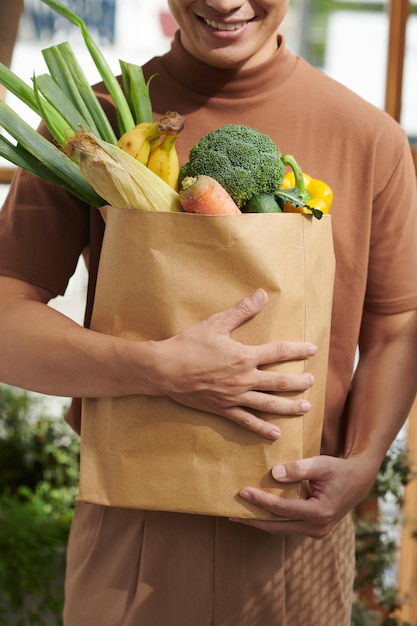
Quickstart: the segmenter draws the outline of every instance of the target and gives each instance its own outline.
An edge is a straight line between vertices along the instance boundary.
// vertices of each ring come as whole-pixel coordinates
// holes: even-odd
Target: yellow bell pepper
[[[285,202],[283,209],[286,212],[294,212],[299,213],[310,214],[313,212],[308,208],[316,209],[325,214],[329,214],[333,200],[333,192],[329,185],[321,180],[312,178],[309,174],[302,172],[298,164],[291,155],[283,155],[282,159],[285,164],[291,166],[291,171],[286,173],[280,188],[284,190],[287,190],[296,188],[303,203],[297,206],[289,201]]]

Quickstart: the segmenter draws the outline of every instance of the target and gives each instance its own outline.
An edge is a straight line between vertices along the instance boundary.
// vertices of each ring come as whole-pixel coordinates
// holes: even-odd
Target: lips
[[[231,23],[218,22],[216,21],[203,18],[205,23],[210,27],[216,30],[225,31],[234,31],[242,28],[248,23],[246,21]]]

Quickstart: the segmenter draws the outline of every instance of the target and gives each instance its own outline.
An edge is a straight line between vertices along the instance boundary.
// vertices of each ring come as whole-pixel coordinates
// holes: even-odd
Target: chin
[[[243,58],[240,56],[236,56],[229,54],[224,54],[218,50],[212,52],[214,53],[199,58],[206,64],[219,69],[232,70],[237,70],[241,69],[249,64],[251,59]]]

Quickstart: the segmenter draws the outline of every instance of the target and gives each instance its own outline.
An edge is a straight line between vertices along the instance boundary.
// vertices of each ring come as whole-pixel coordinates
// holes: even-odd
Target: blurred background
[[[0,385],[0,626],[31,625],[59,626],[62,601],[62,577],[65,564],[65,546],[77,487],[78,465],[78,441],[60,420],[68,403],[68,399],[46,398]],[[401,91],[396,84],[396,117],[404,128],[412,145],[417,145],[417,0],[366,1],[346,0],[290,0],[290,8],[281,30],[290,49],[379,108],[387,110],[387,78],[394,64],[394,79],[401,65]],[[408,433],[406,427],[388,454],[371,495],[356,512],[357,550],[358,561],[356,586],[357,594],[351,626],[417,626],[417,493],[416,488],[417,450],[406,443],[416,442],[417,407]],[[61,0],[83,18],[114,72],[119,73],[119,59],[139,64],[167,50],[176,27],[169,13],[166,0]],[[33,75],[46,71],[41,49],[68,40],[92,84],[100,79],[78,30],[53,12],[39,0],[0,0],[0,59],[29,84]],[[64,298],[56,298],[50,305],[82,323],[87,275],[81,260]],[[36,128],[39,121],[35,114],[12,95],[0,91],[0,95],[27,121]],[[0,159],[0,207],[7,193],[11,171],[8,164]],[[400,10],[396,30],[392,39],[392,7]]]

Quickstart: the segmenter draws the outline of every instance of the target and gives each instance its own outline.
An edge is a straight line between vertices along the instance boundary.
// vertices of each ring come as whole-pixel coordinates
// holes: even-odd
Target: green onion
[[[43,116],[42,110],[39,105],[39,101],[34,89],[28,85],[4,65],[0,63],[0,84],[4,85],[9,91],[41,117]],[[62,136],[68,127],[68,123],[55,107],[45,100],[43,108],[48,114],[48,118],[54,127],[58,130],[59,136]],[[58,141],[58,137],[54,138]]]
[[[18,142],[19,146],[38,160],[41,165],[39,169],[40,173],[44,172],[44,166],[56,177],[61,181],[61,186],[70,187],[73,194],[89,204],[98,207],[105,204],[82,175],[77,165],[66,155],[49,141],[20,118],[4,101],[0,101],[0,125]],[[16,159],[20,154],[16,152]]]
[[[85,22],[78,16],[60,3],[54,0],[42,0],[42,2],[50,7],[60,15],[68,20],[79,28],[86,45],[97,68],[109,93],[113,98],[116,108],[118,117],[120,134],[123,134],[135,126],[135,123],[131,112],[129,104],[117,79],[114,75],[99,47],[95,42],[88,31]]]
[[[95,132],[89,127],[87,120],[81,116],[81,114],[71,101],[55,82],[49,74],[43,74],[33,78],[36,93],[37,89],[44,97],[57,111],[61,111],[63,117],[71,128],[75,131],[79,130],[79,127],[90,128],[91,132]]]
[[[64,42],[60,46],[62,56],[65,62],[70,65],[74,80],[83,99],[89,111],[95,122],[100,138],[110,143],[117,143],[117,137],[101,104],[92,87],[86,77],[79,62],[78,61],[68,42]]]
[[[87,122],[88,126],[94,134],[99,134],[95,122],[78,90],[73,77],[71,65],[66,63],[61,54],[59,45],[54,47],[46,49],[42,51],[45,60],[51,75],[53,79],[66,96],[73,104],[79,112],[83,119]]]
[[[117,138],[107,117],[97,97],[87,79],[79,63],[68,42],[65,42],[46,49],[42,51],[47,66],[53,79],[77,109],[86,122],[86,128],[103,139],[111,143],[117,143]]]
[[[20,99],[25,104],[37,113],[39,113],[36,98],[33,89],[15,74],[6,66],[2,63],[0,63],[0,84],[4,85],[8,91],[12,93]]]
[[[5,137],[0,134],[0,157],[4,158],[18,167],[22,168],[38,177],[55,184],[62,186],[72,193],[74,193],[74,189],[59,177],[55,175],[35,157],[19,145],[14,145]]]
[[[34,89],[38,104],[39,109],[42,117],[52,135],[61,147],[65,147],[68,140],[74,132],[66,120],[58,113],[56,109],[48,109],[48,103],[42,96],[39,90],[36,76],[33,76]]]
[[[149,85],[150,81],[153,77],[147,82],[145,80],[142,67],[137,65],[120,60],[119,61],[122,73],[123,87],[133,115],[136,124],[143,122],[153,122],[153,113],[151,100],[149,92]]]

